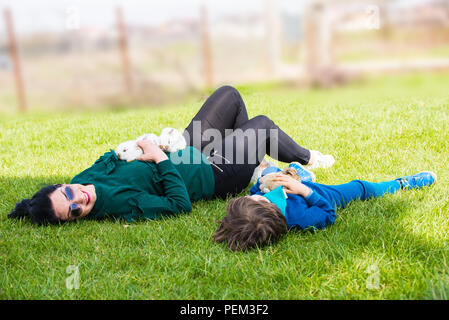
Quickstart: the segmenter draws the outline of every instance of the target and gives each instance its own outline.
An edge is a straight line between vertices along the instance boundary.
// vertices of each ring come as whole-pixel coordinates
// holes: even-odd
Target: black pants
[[[267,154],[277,160],[284,162],[298,161],[302,164],[308,164],[310,157],[310,151],[300,146],[266,116],[262,115],[249,119],[245,105],[239,92],[231,86],[223,86],[215,91],[206,101],[185,130],[184,135],[189,145],[193,146],[207,156],[212,165],[215,179],[214,195],[221,198],[225,198],[227,194],[237,194],[247,187],[255,169]]]

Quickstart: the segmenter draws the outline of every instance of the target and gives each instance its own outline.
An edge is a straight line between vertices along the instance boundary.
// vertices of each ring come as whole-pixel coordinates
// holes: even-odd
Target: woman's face
[[[56,217],[60,220],[65,221],[72,221],[86,216],[92,209],[97,198],[94,185],[69,184],[67,185],[62,185],[53,192],[49,197],[53,205]]]

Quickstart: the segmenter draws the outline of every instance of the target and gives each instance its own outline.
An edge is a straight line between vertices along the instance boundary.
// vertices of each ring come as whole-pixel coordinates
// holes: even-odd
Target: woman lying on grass
[[[278,239],[290,229],[321,229],[335,222],[336,217],[335,208],[344,208],[351,200],[365,200],[406,189],[419,188],[434,184],[437,176],[431,172],[423,172],[389,181],[377,183],[355,180],[345,184],[337,185],[325,185],[311,182],[310,179],[297,180],[284,174],[274,173],[275,178],[269,178],[280,186],[265,194],[260,191],[260,185],[267,178],[266,171],[273,171],[271,166],[262,172],[262,176],[250,190],[250,195],[232,199],[228,203],[226,215],[219,224],[218,228],[212,239],[217,242],[227,242],[228,247],[234,251],[242,251],[256,247],[262,247],[273,242]],[[299,174],[307,178],[307,172]],[[300,167],[296,166],[297,170],[304,170]]]
[[[8,216],[12,218],[30,217],[37,224],[50,223],[55,224],[87,217],[99,220],[104,217],[125,218],[128,222],[140,219],[154,219],[164,215],[191,211],[191,201],[217,197],[224,198],[228,194],[235,194],[247,187],[254,171],[267,153],[274,158],[284,162],[296,161],[311,167],[327,167],[333,164],[333,158],[301,147],[266,116],[259,116],[249,119],[245,105],[238,91],[232,87],[224,86],[215,91],[206,101],[184,132],[188,147],[182,150],[167,154],[147,140],[140,141],[139,146],[143,151],[143,155],[135,161],[127,162],[119,159],[113,151],[105,153],[89,168],[74,177],[69,184],[46,186],[39,191],[30,199],[22,199]]]

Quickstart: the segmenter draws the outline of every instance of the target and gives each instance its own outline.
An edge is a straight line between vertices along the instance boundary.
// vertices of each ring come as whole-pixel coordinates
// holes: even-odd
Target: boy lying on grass
[[[272,172],[274,168],[268,167],[262,174],[255,185],[251,187],[249,196],[231,199],[228,204],[226,216],[219,222],[219,226],[213,236],[213,241],[220,242],[227,242],[228,247],[234,251],[243,251],[256,247],[262,247],[275,241],[290,229],[294,228],[305,229],[322,229],[329,225],[333,224],[336,218],[335,208],[343,208],[352,200],[366,200],[372,198],[394,193],[404,189],[421,188],[435,183],[437,178],[433,172],[422,172],[414,175],[402,177],[389,181],[376,183],[359,180],[355,180],[348,183],[337,185],[325,185],[312,182],[311,177],[304,179],[309,173],[302,168],[297,166],[298,173],[302,178],[302,182],[284,174],[277,173],[270,178],[280,186],[265,194],[260,191],[260,186],[269,176],[265,172]],[[276,172],[281,170],[275,167]]]

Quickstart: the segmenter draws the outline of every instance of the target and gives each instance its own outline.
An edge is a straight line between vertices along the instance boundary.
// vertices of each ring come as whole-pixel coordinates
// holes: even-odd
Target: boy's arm
[[[277,182],[282,185],[287,193],[300,195],[305,199],[306,205],[302,206],[298,203],[298,207],[291,210],[292,214],[289,214],[288,219],[290,225],[296,225],[302,229],[306,229],[310,227],[321,229],[334,222],[336,218],[335,210],[327,200],[316,192],[315,192],[305,185],[291,177],[283,175],[279,175],[276,179]],[[290,210],[287,210],[287,215],[288,213]]]
[[[252,195],[260,191],[260,185],[263,183],[267,176],[265,175],[260,177],[259,177],[254,185],[250,188],[249,193],[250,191],[250,195]]]
[[[316,192],[311,191],[308,196],[304,197],[307,206],[295,208],[292,210],[292,214],[289,214],[288,218],[289,224],[298,226],[302,229],[313,228],[322,229],[329,225],[333,224],[336,219],[336,214],[335,210],[328,201]]]
[[[261,177],[259,177],[256,182],[256,184],[255,184],[251,187],[249,191],[250,193],[250,195],[252,195],[258,192],[259,190],[260,192],[260,181]]]

